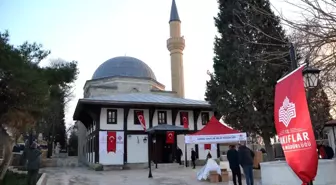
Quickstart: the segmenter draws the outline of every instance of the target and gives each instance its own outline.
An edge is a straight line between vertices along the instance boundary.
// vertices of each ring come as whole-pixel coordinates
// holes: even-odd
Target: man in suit
[[[238,151],[236,150],[235,145],[230,145],[230,148],[227,153],[227,160],[228,158],[230,168],[232,172],[233,180],[234,185],[237,185],[237,177],[238,179],[238,184],[241,185],[242,185],[241,174],[239,163]]]
[[[180,166],[181,164],[182,166],[181,159],[181,158],[183,154],[182,150],[178,147],[177,146],[176,157],[177,164],[178,162]]]
[[[195,169],[196,163],[195,163],[197,156],[196,157],[196,152],[192,147],[191,152],[191,157],[193,168],[194,169]]]

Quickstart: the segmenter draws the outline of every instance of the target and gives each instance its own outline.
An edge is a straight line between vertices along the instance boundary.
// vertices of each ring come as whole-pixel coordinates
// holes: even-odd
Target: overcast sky
[[[72,117],[78,98],[83,98],[83,88],[85,81],[90,79],[96,68],[105,61],[113,57],[126,55],[140,59],[149,65],[155,73],[158,81],[166,85],[167,90],[171,89],[170,67],[170,56],[165,44],[169,36],[169,20],[171,0],[65,0],[50,1],[32,0],[0,0],[0,31],[9,30],[11,38],[11,43],[17,45],[27,41],[41,43],[45,49],[51,50],[51,59],[60,58],[70,61],[74,60],[78,61],[80,74],[75,86],[75,97],[67,108],[66,117],[67,124],[73,124]],[[213,18],[218,12],[216,0],[176,0],[177,6],[182,23],[182,32],[186,41],[186,46],[184,52],[185,98],[203,100],[206,80],[208,79],[207,70],[212,70],[213,45],[214,37],[216,33]],[[274,7],[287,16],[293,16],[290,6],[281,0],[270,0]]]

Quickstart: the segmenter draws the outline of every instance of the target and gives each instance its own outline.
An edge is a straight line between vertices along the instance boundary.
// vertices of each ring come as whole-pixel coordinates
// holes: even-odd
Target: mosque
[[[196,149],[199,159],[205,159],[208,151],[204,149],[204,145],[196,145],[188,146],[187,152],[184,149],[184,135],[180,135],[174,134],[171,141],[167,143],[167,135],[163,133],[155,135],[155,140],[149,141],[147,130],[157,126],[161,126],[167,129],[186,128],[188,133],[193,133],[203,128],[214,114],[209,103],[205,101],[193,100],[184,98],[183,52],[185,45],[185,41],[181,33],[181,21],[179,17],[175,1],[176,0],[172,0],[171,12],[169,21],[170,35],[167,41],[167,48],[170,53],[171,65],[171,77],[172,91],[165,90],[165,85],[158,82],[153,71],[146,63],[136,58],[125,56],[116,57],[109,59],[100,65],[93,74],[92,79],[86,81],[84,88],[84,97],[78,101],[73,117],[76,122],[78,130],[78,153],[79,161],[86,164],[95,163],[99,163],[103,165],[114,165],[145,164],[150,160],[149,155],[153,154],[155,148],[154,160],[158,163],[173,163],[177,146],[190,156],[186,160],[190,160],[191,147]],[[211,152],[213,157],[219,154],[218,147],[212,147]]]

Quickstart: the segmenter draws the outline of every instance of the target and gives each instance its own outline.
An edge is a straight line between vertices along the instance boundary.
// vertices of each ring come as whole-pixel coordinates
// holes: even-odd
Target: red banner
[[[211,144],[204,144],[204,150],[211,150]]]
[[[144,130],[145,132],[146,130],[146,124],[143,111],[136,111],[137,117],[140,123]]]
[[[274,115],[276,131],[285,154],[286,160],[288,164],[300,179],[305,183],[307,183],[315,178],[317,172],[318,158],[316,150],[316,143],[312,126],[308,107],[306,97],[302,72],[304,67],[300,67],[289,75],[278,81],[275,92],[275,96]]]
[[[169,144],[173,144],[174,142],[174,131],[167,131],[166,134],[166,143]]]
[[[180,118],[184,128],[189,128],[189,127],[188,112],[180,112]]]
[[[112,131],[110,131],[108,132],[107,141],[107,150],[108,154],[110,152],[114,152],[115,154],[116,150],[116,132]]]

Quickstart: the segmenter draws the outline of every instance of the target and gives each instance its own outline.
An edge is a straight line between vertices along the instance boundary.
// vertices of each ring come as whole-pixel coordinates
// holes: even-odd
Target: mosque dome
[[[110,77],[126,77],[145,78],[149,78],[155,80],[156,80],[156,78],[153,72],[149,66],[147,64],[140,60],[136,58],[125,56],[121,56],[119,57],[111,58],[103,63],[97,68],[92,77],[92,79],[98,79]]]

